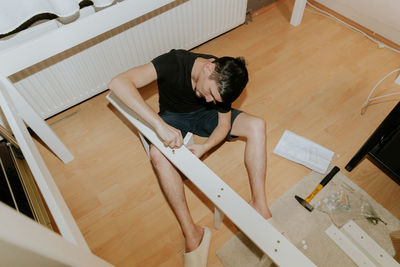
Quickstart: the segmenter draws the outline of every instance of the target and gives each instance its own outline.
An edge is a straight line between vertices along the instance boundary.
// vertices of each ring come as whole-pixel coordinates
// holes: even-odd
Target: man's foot
[[[256,204],[252,199],[249,203],[258,213],[266,219],[268,219],[272,218],[272,214],[270,210],[266,204],[260,204],[256,205]]]
[[[196,229],[193,235],[194,236],[191,236],[185,237],[185,252],[190,252],[196,249],[200,244],[204,236],[204,228],[200,226],[196,225],[195,224]]]
[[[184,266],[187,267],[206,267],[210,242],[211,240],[211,232],[209,228],[205,227],[203,227],[203,231],[204,233],[200,243],[198,247],[193,250],[189,252],[185,252],[184,255]]]

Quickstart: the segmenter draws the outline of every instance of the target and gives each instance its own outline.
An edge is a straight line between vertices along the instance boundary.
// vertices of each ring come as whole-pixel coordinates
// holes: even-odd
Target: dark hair
[[[234,102],[239,96],[242,92],[246,85],[248,81],[248,72],[246,68],[246,64],[243,57],[232,58],[234,57],[222,57],[212,61],[216,65],[214,71],[210,76],[210,79],[215,80],[219,88],[219,92],[223,101],[223,102],[230,103]]]

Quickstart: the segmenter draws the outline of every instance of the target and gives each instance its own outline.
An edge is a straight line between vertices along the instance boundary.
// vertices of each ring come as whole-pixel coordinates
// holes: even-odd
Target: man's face
[[[215,80],[213,80],[209,78],[214,69],[215,64],[212,64],[204,68],[198,81],[196,85],[195,92],[198,98],[203,98],[208,102],[222,102],[222,99],[219,92],[219,88]]]

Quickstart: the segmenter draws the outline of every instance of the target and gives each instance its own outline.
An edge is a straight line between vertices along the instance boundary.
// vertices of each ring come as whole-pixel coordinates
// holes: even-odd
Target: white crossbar
[[[156,134],[146,123],[139,119],[139,116],[119,100],[116,96],[112,94],[107,95],[107,99],[154,145],[189,179],[225,214],[229,217],[232,222],[279,266],[316,266],[266,220],[211,170],[200,160],[184,146],[178,149],[173,154],[172,149],[165,147]]]

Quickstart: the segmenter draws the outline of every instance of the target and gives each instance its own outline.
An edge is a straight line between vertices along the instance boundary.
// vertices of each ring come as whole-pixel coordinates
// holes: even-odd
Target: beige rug
[[[379,204],[343,174],[339,172],[331,181],[311,202],[315,209],[310,213],[294,199],[294,194],[306,198],[325,176],[312,171],[275,202],[271,206],[275,227],[298,248],[318,266],[356,266],[351,260],[324,232],[332,223],[339,227],[351,219],[357,223],[363,230],[391,255],[395,254],[389,235],[390,232],[400,229],[400,221]],[[217,251],[217,255],[225,267],[262,266],[275,266],[270,262],[259,263],[262,252],[256,247],[242,233],[238,233]],[[368,221],[364,215],[377,215],[386,225],[380,221],[376,225]]]

